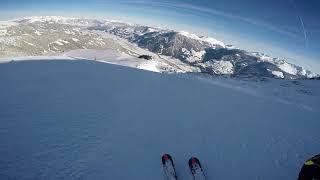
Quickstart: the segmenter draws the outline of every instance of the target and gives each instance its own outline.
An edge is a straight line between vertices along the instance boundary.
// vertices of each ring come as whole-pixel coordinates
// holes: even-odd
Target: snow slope
[[[142,58],[134,57],[136,56],[126,54],[126,53],[113,50],[100,50],[88,49],[84,50],[80,49],[78,50],[74,50],[67,52],[63,53],[63,56],[80,60],[93,60],[97,61],[102,62],[124,66],[146,70],[159,73],[163,72],[167,72],[170,68],[173,69],[173,67],[172,67],[165,62],[165,60],[167,59],[155,56],[154,55],[154,59],[150,60],[147,60]]]
[[[124,179],[150,179],[159,180],[163,178],[160,160],[162,153],[170,153],[174,158],[180,179],[192,179],[186,161],[194,154],[201,160],[208,180],[239,179],[258,179],[273,180],[296,179],[299,169],[304,160],[319,152],[320,146],[319,128],[320,86],[319,81],[298,81],[272,80],[263,82],[243,81],[228,79],[215,79],[187,74],[162,74],[109,64],[91,61],[55,60],[57,61],[21,61],[0,64],[0,117],[1,121],[0,132],[0,179]]]

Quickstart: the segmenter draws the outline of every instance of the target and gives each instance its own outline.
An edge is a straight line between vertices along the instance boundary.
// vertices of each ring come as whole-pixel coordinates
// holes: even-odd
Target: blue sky
[[[23,16],[50,15],[92,17],[116,19],[138,23],[147,24],[181,30],[187,30],[202,35],[208,35],[250,51],[260,51],[274,56],[287,58],[292,62],[306,67],[316,72],[320,72],[320,33],[320,2],[316,0],[216,0],[200,0],[196,1],[190,0],[93,0],[53,0],[49,1],[41,0],[32,0],[28,1],[16,0],[0,0],[0,19],[5,20]]]

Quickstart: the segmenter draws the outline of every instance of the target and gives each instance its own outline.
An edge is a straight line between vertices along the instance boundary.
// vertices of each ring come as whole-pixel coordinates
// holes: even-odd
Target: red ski
[[[188,163],[194,180],[205,180],[205,176],[203,172],[203,170],[201,166],[201,164],[198,158],[194,157],[192,157],[191,159],[190,157],[189,163]]]
[[[177,177],[174,164],[172,158],[169,154],[164,154],[162,157],[162,162],[163,168],[165,179],[166,180],[177,180]]]

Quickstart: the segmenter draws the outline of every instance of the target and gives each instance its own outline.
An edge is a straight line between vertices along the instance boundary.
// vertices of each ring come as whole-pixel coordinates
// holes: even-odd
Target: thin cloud
[[[307,32],[302,18],[299,16],[299,19],[301,23],[302,30],[304,35],[305,41],[305,47],[308,48],[308,41]]]
[[[302,32],[304,36],[305,43],[305,47],[308,48],[308,39],[307,32],[305,26],[305,24],[302,18],[299,14],[298,8],[296,2],[293,0],[292,1],[293,7],[296,12],[297,12],[297,16],[299,20],[301,27]]]

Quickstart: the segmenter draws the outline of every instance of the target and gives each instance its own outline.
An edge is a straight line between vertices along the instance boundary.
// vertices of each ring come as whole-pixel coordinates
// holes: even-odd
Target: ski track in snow
[[[0,117],[1,121],[0,132],[0,179],[150,179],[159,180],[163,178],[160,159],[163,153],[170,153],[174,159],[179,179],[192,179],[186,161],[195,154],[201,160],[207,179],[260,179],[271,180],[295,179],[304,160],[317,153],[320,148],[318,128],[320,124],[319,118],[320,86],[319,81],[306,81],[303,85],[312,88],[314,94],[309,96],[301,96],[314,107],[312,112],[291,104],[279,103],[275,97],[285,99],[288,94],[297,94],[289,83],[284,85],[294,90],[288,92],[274,91],[278,96],[263,97],[265,93],[258,90],[264,89],[263,82],[245,82],[254,88],[248,88],[243,82],[216,80],[200,78],[186,74],[160,74],[109,64],[90,61],[54,61],[23,61],[0,64]],[[273,81],[268,83],[276,87],[288,81]],[[291,102],[302,101],[299,97],[291,96]],[[258,85],[263,87],[253,90]]]

